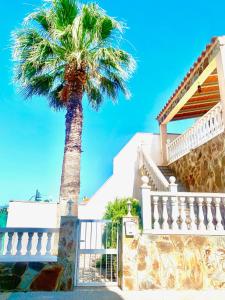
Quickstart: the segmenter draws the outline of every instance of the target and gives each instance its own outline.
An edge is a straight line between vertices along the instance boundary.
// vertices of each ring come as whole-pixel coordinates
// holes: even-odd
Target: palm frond
[[[34,95],[43,95],[47,97],[50,105],[55,109],[65,108],[69,100],[64,97],[60,98],[66,89],[68,84],[67,80],[66,71],[70,65],[74,72],[81,70],[85,73],[86,82],[83,83],[83,90],[93,108],[97,109],[102,102],[104,96],[116,101],[120,91],[128,98],[130,94],[126,86],[126,82],[134,72],[136,65],[135,61],[132,56],[117,45],[123,32],[125,25],[114,18],[107,15],[97,4],[93,3],[80,5],[78,1],[74,0],[45,0],[45,4],[38,10],[28,16],[25,20],[23,28],[15,32],[13,36],[15,68],[15,80],[20,83],[23,92],[26,98],[32,97]],[[70,92],[64,95],[70,97]]]

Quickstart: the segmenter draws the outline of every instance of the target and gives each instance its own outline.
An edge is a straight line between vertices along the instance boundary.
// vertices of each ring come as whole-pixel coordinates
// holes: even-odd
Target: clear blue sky
[[[225,4],[224,0],[211,1],[207,0],[191,1],[185,2],[180,0],[160,1],[145,0],[140,2],[127,0],[102,0],[98,2],[109,14],[127,22],[129,29],[124,37],[131,43],[127,47],[138,60],[138,69],[130,83],[130,87],[133,95],[131,100],[127,101],[121,96],[116,106],[106,100],[98,114],[84,103],[84,116],[83,150],[81,180],[81,195],[91,196],[112,172],[112,159],[131,137],[137,132],[158,132],[158,127],[155,118],[158,112],[212,36],[225,34]],[[17,92],[12,83],[12,66],[10,44],[10,37],[11,31],[17,28],[25,16],[42,2],[39,0],[16,0],[4,2],[1,7],[0,46],[0,100],[1,104],[0,113],[0,205],[11,199],[28,199],[34,194],[36,187],[43,193],[57,199],[59,190],[64,140],[64,113],[51,111],[44,98],[36,98],[26,103]],[[178,132],[184,128],[176,122],[170,130]]]

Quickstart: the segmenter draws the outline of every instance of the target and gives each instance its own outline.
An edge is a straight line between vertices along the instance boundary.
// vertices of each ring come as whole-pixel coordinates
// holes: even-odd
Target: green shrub
[[[7,208],[0,208],[0,227],[4,227],[6,226],[7,218],[8,215]]]
[[[128,208],[127,203],[129,199],[131,202],[131,212],[132,216],[139,216],[139,219],[141,219],[141,210],[140,206],[139,201],[133,198],[123,198],[121,199],[116,199],[115,201],[111,202],[107,205],[106,210],[104,215],[104,219],[108,219],[113,221],[112,222],[117,224],[121,224],[122,220],[123,217],[127,215],[128,211]]]
[[[129,199],[131,202],[131,212],[132,216],[138,216],[140,222],[141,218],[141,210],[140,205],[138,200],[131,198],[123,198],[121,199],[117,199],[112,202],[108,203],[103,219],[109,220],[113,221],[107,224],[106,225],[103,234],[102,241],[105,248],[117,248],[117,229],[121,230],[122,218],[128,214],[128,207],[127,203]],[[116,258],[109,255],[104,254],[96,263],[96,267],[98,268],[101,266],[104,270],[106,267],[106,265],[112,265],[113,271],[113,275],[117,269],[117,262]]]

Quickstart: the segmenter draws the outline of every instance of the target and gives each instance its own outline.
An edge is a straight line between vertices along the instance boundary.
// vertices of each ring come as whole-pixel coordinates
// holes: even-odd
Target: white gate
[[[117,285],[118,279],[118,230],[117,225],[108,220],[79,220],[78,235],[77,260],[76,271],[76,286],[94,286]]]

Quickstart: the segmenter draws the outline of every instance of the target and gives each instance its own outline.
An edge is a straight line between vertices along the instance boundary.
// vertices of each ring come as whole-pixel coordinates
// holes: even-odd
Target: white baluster
[[[172,220],[171,229],[177,230],[178,228],[179,230],[178,222],[177,224],[179,214],[178,211],[178,204],[177,197],[171,197],[172,213]]]
[[[46,251],[46,255],[51,255],[51,245],[53,233],[52,232],[48,232],[47,235],[47,240]]]
[[[8,232],[8,237],[7,250],[6,255],[11,255],[12,253],[12,241],[14,233],[15,232]]]
[[[162,198],[163,208],[163,220],[162,229],[167,230],[169,229],[168,219],[167,206],[168,197],[164,197]]]
[[[216,214],[216,222],[217,222],[216,226],[216,230],[218,231],[222,231],[224,230],[222,224],[222,219],[220,209],[220,205],[221,199],[219,198],[215,198]]]
[[[212,198],[208,197],[207,199],[206,197],[207,209],[207,219],[208,223],[207,226],[207,230],[209,231],[214,229],[214,226],[212,222],[213,220],[212,212],[211,208],[212,202]]]
[[[204,199],[205,198],[199,197],[198,200],[199,213],[198,218],[198,230],[200,231],[204,231],[206,229],[203,220],[204,222],[203,206],[202,208]]]
[[[181,231],[182,229],[186,229],[187,224],[186,224],[185,220],[186,221],[185,206],[185,197],[180,197],[180,214],[181,220],[180,220],[181,222],[180,227]]]
[[[17,255],[21,255],[22,243],[23,232],[17,232],[17,238],[18,236],[16,251],[17,249],[16,254]]]
[[[159,219],[159,215],[158,204],[159,198],[158,196],[154,196],[153,199],[154,212],[153,213],[153,219],[154,225],[153,223],[153,228],[157,230],[158,229],[160,229]]]
[[[32,245],[33,238],[34,232],[28,232],[28,236],[27,251],[27,255],[31,255]]]
[[[3,253],[3,241],[4,233],[2,232],[0,232],[0,255],[4,254]]]
[[[190,216],[189,214],[190,220],[190,230],[195,230],[196,228],[195,220],[194,205],[194,199],[195,201],[194,197],[189,197],[188,202],[189,202],[190,212]]]
[[[40,255],[41,255],[42,244],[42,240],[43,234],[42,232],[38,232],[37,234],[38,238],[37,247],[37,253],[35,254]]]

